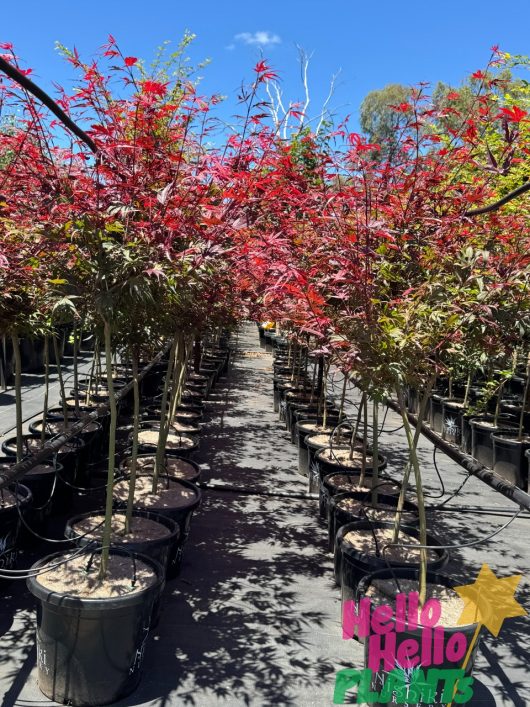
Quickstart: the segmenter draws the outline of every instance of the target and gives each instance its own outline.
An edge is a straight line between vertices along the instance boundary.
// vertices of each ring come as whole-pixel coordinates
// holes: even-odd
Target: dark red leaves
[[[263,60],[261,60],[255,65],[254,70],[257,74],[257,82],[262,82],[272,80],[276,80],[278,77],[277,73],[273,71],[269,65]]]

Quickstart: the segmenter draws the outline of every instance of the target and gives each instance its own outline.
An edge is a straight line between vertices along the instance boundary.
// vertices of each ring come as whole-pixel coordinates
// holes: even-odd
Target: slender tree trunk
[[[22,368],[20,348],[18,333],[14,332],[11,337],[12,341],[15,363],[15,399],[16,421],[16,453],[17,463],[21,461],[23,456],[23,442],[22,427],[23,423],[22,416],[22,403],[21,380]]]
[[[500,414],[500,406],[504,389],[505,383],[504,380],[500,385],[497,393],[497,397],[494,415],[494,422],[493,420],[494,427],[497,427]]]
[[[366,397],[366,393],[364,391],[361,396],[357,413],[356,421],[353,432],[351,440],[350,449],[350,461],[353,457],[354,451],[357,440],[358,431],[364,407]]]
[[[393,537],[392,542],[397,543],[406,493],[410,476],[411,468],[410,458],[405,468],[402,485],[399,496],[394,525]],[[426,415],[427,405],[436,380],[434,375],[428,383],[421,399],[416,428],[413,441],[414,449],[415,450],[421,434],[422,425]]]
[[[57,338],[55,335],[52,335],[53,344],[59,383],[63,412],[63,428],[65,431],[68,423],[68,410],[66,402],[66,395],[63,376],[62,373],[61,360]]]
[[[168,413],[167,406],[176,353],[177,353],[178,337],[175,336],[170,349],[169,358],[166,372],[166,376],[161,404],[161,411],[159,429],[159,436],[157,448],[155,466],[153,476],[153,483],[152,492],[156,494],[158,487],[158,482],[159,476],[165,465],[165,444],[166,436],[164,433]]]
[[[373,402],[373,413],[372,417],[373,431],[373,435],[372,454],[373,458],[372,477],[372,482],[371,503],[373,508],[377,508],[378,500],[378,490],[377,488],[379,480],[378,445],[379,430],[378,427],[378,401],[374,399]]]
[[[347,391],[348,377],[346,373],[344,373],[344,379],[343,386],[340,403],[339,410],[339,422],[341,422],[344,416],[344,410],[346,393]]]
[[[361,472],[359,481],[359,485],[363,486],[365,480],[366,470],[366,466],[368,434],[368,397],[366,394],[364,397],[363,424],[363,442],[362,449]]]
[[[183,337],[180,347],[180,353],[178,361],[178,365],[175,370],[175,374],[173,386],[173,393],[168,424],[168,433],[170,425],[173,423],[175,417],[177,408],[181,401],[184,384],[189,358],[191,351],[188,341]]]
[[[414,471],[419,523],[419,541],[422,546],[427,545],[427,524],[421,472],[417,455],[415,439],[409,422],[402,389],[398,387],[398,402],[408,443],[410,455],[410,463]],[[419,599],[420,607],[424,605],[426,599],[427,571],[427,549],[420,549],[419,594]]]
[[[76,416],[79,416],[79,397],[78,384],[79,380],[78,369],[78,343],[77,324],[74,319],[73,332],[73,370],[74,390],[75,412]]]
[[[327,365],[324,375],[322,385],[323,410],[322,423],[324,430],[327,425],[327,416],[328,412],[327,407],[327,382],[331,361]]]
[[[133,426],[133,432],[129,486],[129,490],[125,523],[125,531],[127,534],[131,532],[131,526],[132,514],[134,503],[137,468],[140,403],[140,399],[138,377],[138,351],[133,346],[132,355],[133,393],[134,397]]]
[[[89,406],[90,394],[92,389],[92,385],[95,377],[96,361],[99,357],[99,341],[97,336],[94,343],[94,350],[93,355],[86,394],[85,395],[85,405]]]
[[[106,495],[105,518],[102,539],[102,549],[100,569],[100,579],[104,578],[107,572],[110,553],[110,546],[112,527],[113,495],[115,464],[117,418],[117,407],[112,374],[112,332],[110,323],[105,319],[104,322],[104,334],[108,395],[110,414],[110,421],[108,455],[108,466]]]
[[[197,375],[200,371],[200,367],[202,355],[201,340],[201,336],[196,336],[194,344],[194,371]]]
[[[49,339],[48,335],[45,335],[44,340],[44,356],[45,378],[45,386],[43,410],[41,436],[41,444],[44,445],[46,432],[46,420],[48,411],[49,391]]]
[[[467,378],[464,398],[463,403],[463,407],[464,411],[467,407],[469,402],[469,397],[472,380],[472,372],[470,371]]]

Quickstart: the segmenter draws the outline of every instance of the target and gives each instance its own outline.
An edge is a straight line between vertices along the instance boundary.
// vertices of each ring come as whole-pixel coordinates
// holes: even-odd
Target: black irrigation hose
[[[60,107],[51,97],[26,76],[21,73],[17,68],[4,59],[0,57],[0,70],[43,103],[60,121],[80,139],[85,143],[94,154],[99,154],[96,145],[92,139],[80,128],[76,124]]]
[[[91,545],[89,544],[75,551],[66,558],[50,565],[47,565],[41,569],[32,571],[31,568],[24,570],[16,569],[18,570],[11,570],[4,568],[0,570],[0,579],[25,579],[38,576],[49,572],[56,568],[65,564],[69,561],[89,551]]]
[[[408,549],[424,549],[426,550],[431,549],[435,550],[440,549],[451,550],[456,549],[458,550],[467,547],[472,547],[481,544],[490,540],[494,537],[499,534],[513,522],[522,511],[522,508],[519,508],[506,523],[488,536],[470,542],[448,545],[433,545],[433,546],[417,544],[413,545],[409,544],[393,543],[389,543],[383,547],[383,555],[382,559],[385,559],[384,555],[387,549],[392,547],[396,547]],[[400,586],[396,576],[391,566],[389,561],[385,560],[388,568],[391,573],[399,593],[401,591]]]
[[[445,487],[444,483],[437,464],[436,459],[436,452],[438,448],[436,445],[433,448],[433,454],[432,459],[434,468],[439,480],[441,488],[441,494],[437,495],[426,493],[424,490],[424,495],[426,498],[437,499],[441,499],[446,494]],[[455,493],[454,493],[453,497],[458,494],[463,485],[463,483]]]
[[[415,545],[395,543],[391,543],[385,546],[383,551],[390,547],[400,547],[410,549],[459,549],[476,546],[490,540],[494,537],[499,534],[505,529],[519,516],[523,509],[519,508],[504,525],[499,528],[492,533],[482,538],[467,542],[448,545],[421,545],[419,544]]]
[[[496,491],[526,510],[530,512],[530,495],[518,487],[504,480],[492,470],[476,462],[469,456],[462,453],[458,448],[442,439],[439,435],[432,430],[423,422],[421,430],[427,439],[437,446],[451,459],[459,464],[470,474],[476,477]],[[410,423],[417,427],[418,421],[415,415],[407,413]],[[387,403],[394,411],[399,412],[399,408],[395,402],[387,399]]]
[[[98,528],[104,524],[104,520],[85,533],[69,539],[55,539],[42,536],[29,526],[20,507],[18,493],[15,493],[17,510],[20,520],[27,530],[34,536],[40,540],[48,543],[61,544],[75,542],[88,536]],[[18,489],[18,483],[16,482]]]

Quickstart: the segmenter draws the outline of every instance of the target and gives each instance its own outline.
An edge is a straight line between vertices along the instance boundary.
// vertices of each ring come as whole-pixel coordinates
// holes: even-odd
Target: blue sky
[[[263,2],[235,0],[222,2],[207,0],[132,0],[126,3],[119,0],[66,1],[26,0],[22,3],[3,3],[0,24],[0,40],[13,42],[19,55],[34,71],[33,78],[48,91],[54,81],[68,86],[73,76],[54,48],[56,39],[90,57],[112,32],[126,55],[150,58],[155,48],[167,39],[176,44],[186,28],[198,36],[190,52],[192,62],[210,58],[212,63],[204,70],[203,93],[219,92],[228,97],[221,111],[225,118],[237,111],[237,93],[242,80],[251,78],[253,66],[262,52],[282,77],[282,87],[287,101],[302,98],[296,44],[312,54],[309,76],[313,113],[317,113],[327,93],[331,75],[341,70],[331,105],[339,115],[351,114],[355,126],[360,102],[369,91],[393,82],[411,84],[421,81],[459,83],[467,73],[482,67],[488,59],[490,48],[494,43],[513,54],[530,54],[530,0],[513,0],[509,3],[487,0],[439,0],[435,3],[424,0],[361,2],[357,0],[267,0]]]

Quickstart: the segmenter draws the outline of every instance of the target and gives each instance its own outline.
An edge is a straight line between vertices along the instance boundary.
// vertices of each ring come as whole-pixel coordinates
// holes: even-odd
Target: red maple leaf
[[[528,116],[527,112],[517,106],[514,106],[510,108],[502,108],[500,113],[498,117],[502,117],[510,122],[514,122],[519,123]]]
[[[159,82],[152,81],[147,79],[143,84],[143,93],[149,93],[160,96],[164,96],[166,92],[166,85]]]
[[[138,60],[136,57],[128,56],[129,57],[125,57],[124,62],[125,60],[125,65],[129,67],[134,65],[136,64]]]

